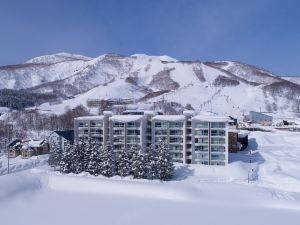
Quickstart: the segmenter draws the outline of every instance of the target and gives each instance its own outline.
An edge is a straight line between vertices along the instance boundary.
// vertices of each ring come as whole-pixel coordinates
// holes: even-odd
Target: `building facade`
[[[173,161],[187,164],[191,163],[195,163],[207,165],[226,165],[228,162],[228,126],[227,124],[228,118],[224,117],[208,116],[195,116],[193,111],[186,111],[181,115],[158,115],[153,112],[146,112],[142,115],[114,115],[107,113],[102,116],[98,116],[80,117],[75,119],[74,126],[75,141],[81,138],[94,138],[102,145],[111,144],[114,150],[117,152],[124,148],[129,149],[135,146],[143,150],[151,146],[155,149],[161,140],[166,141],[171,154]]]
[[[192,163],[208,165],[224,165],[228,164],[228,138],[227,117],[198,116],[192,117]]]
[[[48,141],[50,144],[55,143],[62,151],[64,150],[66,145],[69,143],[69,144],[73,144],[74,140],[74,130],[65,130],[63,131],[54,131],[49,135],[48,140]]]

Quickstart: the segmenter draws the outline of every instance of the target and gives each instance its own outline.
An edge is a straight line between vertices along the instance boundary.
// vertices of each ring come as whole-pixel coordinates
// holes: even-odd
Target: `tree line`
[[[165,142],[162,140],[154,150],[150,147],[143,151],[135,146],[129,149],[125,149],[125,148],[118,152],[114,151],[111,145],[107,144],[104,148],[91,139],[81,140],[79,142],[72,145],[68,144],[63,151],[56,143],[51,143],[51,151],[48,163],[50,166],[63,173],[73,173],[78,174],[82,172],[87,172],[94,176],[102,175],[108,177],[118,175],[122,177],[131,176],[137,179],[150,179],[169,180],[173,174],[174,168],[173,162],[167,146]]]
[[[30,107],[41,104],[45,102],[53,101],[57,99],[57,96],[53,94],[35,93],[26,90],[20,89],[22,90],[2,89],[0,91],[0,107],[6,107],[17,110],[23,109],[27,107]]]

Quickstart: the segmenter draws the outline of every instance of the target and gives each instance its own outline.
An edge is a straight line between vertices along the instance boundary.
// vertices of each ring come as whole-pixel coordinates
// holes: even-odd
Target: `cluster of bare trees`
[[[37,132],[37,133],[45,131],[64,130],[72,130],[74,126],[74,118],[76,117],[89,115],[88,109],[81,105],[80,105],[72,109],[67,109],[65,113],[61,115],[57,115],[53,114],[52,115],[41,113],[37,110],[27,110],[11,112],[9,114],[5,120],[0,122],[0,136],[5,137],[11,136],[9,138],[15,137],[22,138],[26,138],[28,132]]]

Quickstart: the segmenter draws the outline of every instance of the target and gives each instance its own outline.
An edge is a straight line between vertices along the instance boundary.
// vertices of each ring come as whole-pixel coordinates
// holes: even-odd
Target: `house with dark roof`
[[[50,135],[48,139],[50,144],[52,143],[56,143],[60,148],[62,150],[64,150],[67,143],[73,144],[74,142],[74,130],[66,130],[62,131],[53,131]]]
[[[22,144],[21,146],[22,140],[20,139],[16,139],[12,140],[7,146],[7,150],[9,151],[9,154],[8,154],[10,158],[15,158],[21,154],[21,150]]]

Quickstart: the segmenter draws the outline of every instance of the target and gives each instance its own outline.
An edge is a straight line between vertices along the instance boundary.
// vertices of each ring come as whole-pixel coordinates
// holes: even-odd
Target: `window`
[[[97,127],[102,126],[102,122],[100,121],[91,121],[91,127]]]
[[[179,128],[183,127],[183,122],[170,122],[169,125],[170,128]]]
[[[211,128],[225,128],[225,122],[211,122]]]
[[[140,130],[127,130],[127,135],[140,135]]]
[[[128,128],[135,127],[139,127],[140,125],[140,123],[138,122],[128,122],[127,125]]]
[[[166,128],[167,127],[167,123],[163,122],[155,122],[155,126],[156,128],[160,128],[165,127]]]
[[[175,138],[171,137],[169,140],[170,143],[183,143],[183,139],[181,138]]]
[[[196,122],[195,124],[195,128],[208,128],[208,122]]]
[[[208,143],[208,138],[195,138],[195,143]]]
[[[124,135],[124,130],[115,130],[113,131],[114,135]]]
[[[211,148],[211,152],[225,152],[226,149],[225,146],[216,146],[212,145]]]
[[[195,146],[195,152],[200,151],[208,151],[208,146],[206,145],[201,145],[199,146]]]
[[[183,131],[181,130],[170,130],[170,135],[182,135],[183,133]]]
[[[211,130],[211,136],[225,136],[225,130]]]
[[[167,135],[167,130],[155,130],[155,135]]]
[[[211,144],[225,144],[225,138],[211,138]]]
[[[206,136],[208,136],[208,130],[196,130],[195,133],[195,135]]]
[[[114,122],[113,125],[115,127],[124,127],[124,123],[116,122]]]

